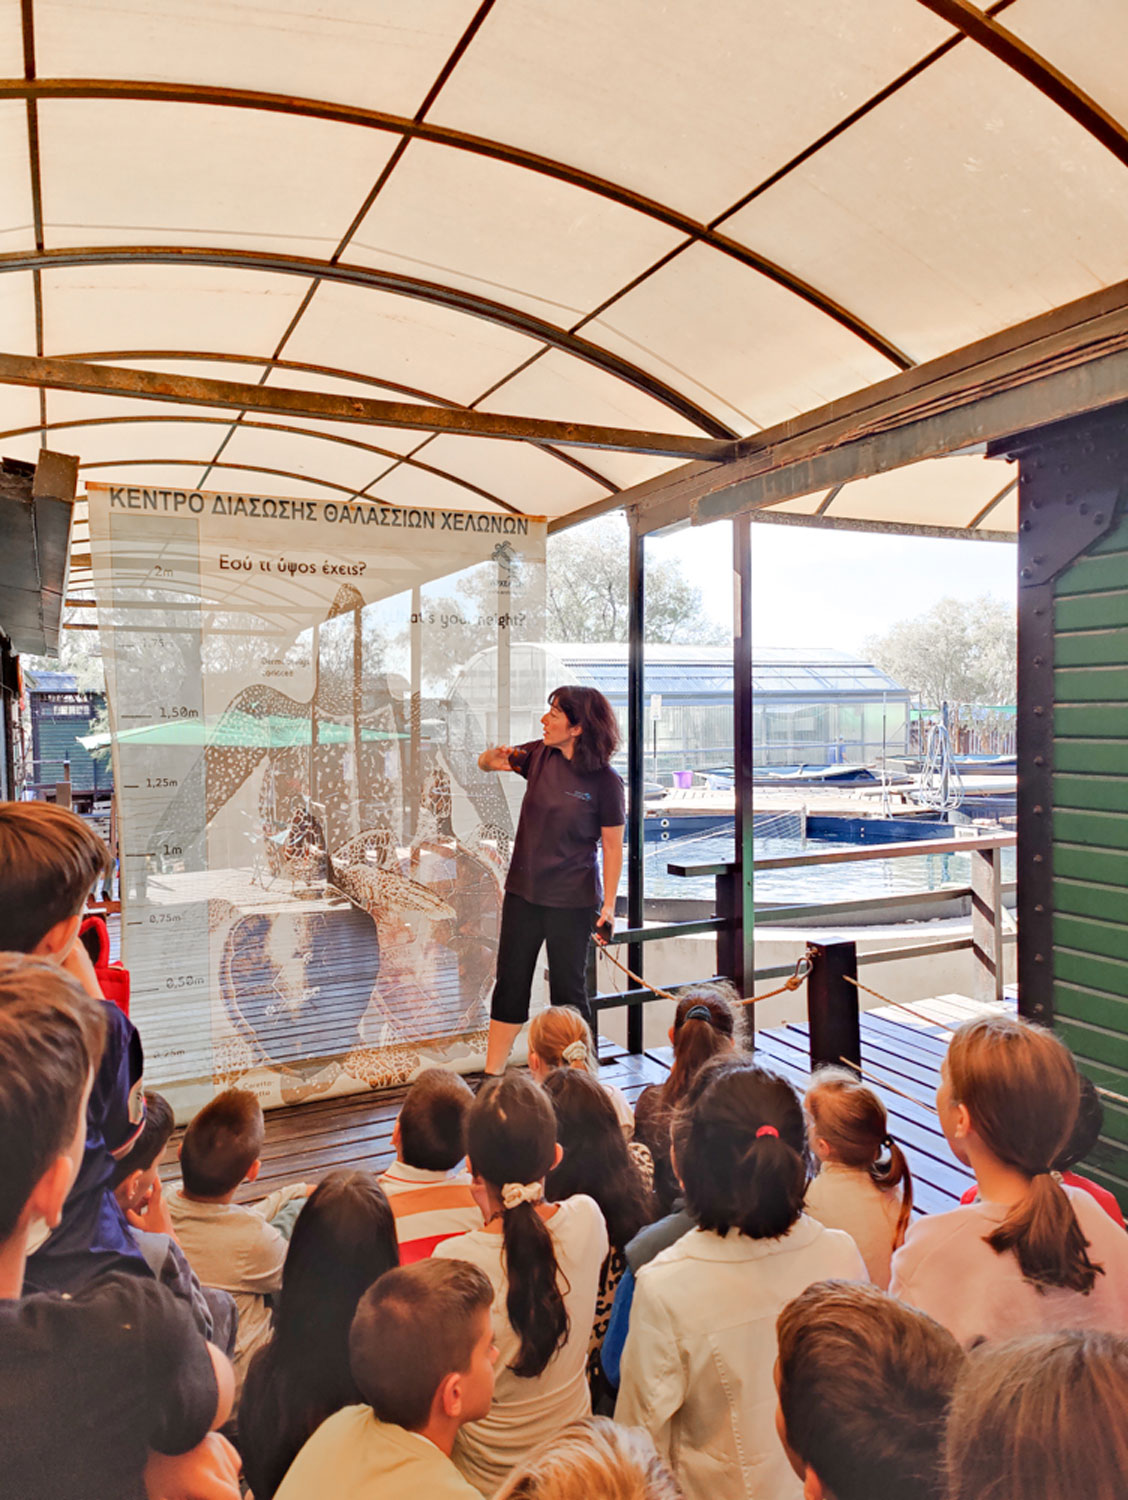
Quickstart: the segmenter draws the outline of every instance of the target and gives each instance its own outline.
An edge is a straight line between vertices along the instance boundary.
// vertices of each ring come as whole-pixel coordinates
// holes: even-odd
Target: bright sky
[[[922,614],[944,596],[970,601],[987,593],[1014,606],[1016,595],[1016,549],[1013,544],[920,538],[759,524],[752,528],[754,637],[760,645],[817,645],[859,650],[867,636],[880,634],[897,621]],[[727,522],[701,528],[688,528],[648,542],[648,558],[667,556],[679,559],[688,578],[701,590],[707,613],[727,626],[731,626],[731,528]]]

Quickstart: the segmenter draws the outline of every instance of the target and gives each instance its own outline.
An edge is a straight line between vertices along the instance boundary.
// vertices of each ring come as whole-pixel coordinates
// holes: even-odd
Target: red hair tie
[[[764,1124],[756,1131],[756,1138],[769,1135],[778,1138],[779,1134],[778,1130],[773,1126],[769,1124]]]

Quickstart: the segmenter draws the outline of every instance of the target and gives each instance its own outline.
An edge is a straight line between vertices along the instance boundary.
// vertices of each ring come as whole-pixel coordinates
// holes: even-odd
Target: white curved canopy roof
[[[0,25],[0,351],[253,385],[647,432],[652,438],[743,439],[1128,277],[1128,7],[1120,0],[1001,0],[986,12],[959,0],[328,0],[2,0]],[[365,494],[393,503],[573,516],[685,462],[685,454],[524,441],[76,390],[0,385],[0,453],[32,459],[41,445],[76,454],[90,479],[305,495]],[[784,500],[780,516],[1010,532],[1015,519],[1007,469],[966,456]]]

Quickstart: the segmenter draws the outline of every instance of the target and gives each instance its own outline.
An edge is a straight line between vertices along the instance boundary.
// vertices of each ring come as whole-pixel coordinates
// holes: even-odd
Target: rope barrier
[[[882,1002],[883,1004],[903,1010],[932,1027],[940,1027],[947,1029],[944,1024],[917,1011],[905,1003],[894,1001],[847,975],[842,978],[857,989],[866,993]]]
[[[851,1062],[842,1055],[838,1060],[852,1071],[858,1072],[864,1077],[878,1084],[883,1088],[895,1094],[921,1108],[934,1114],[938,1113],[934,1104],[919,1099],[891,1083],[881,1075],[874,1073],[863,1065]]]
[[[741,999],[740,1005],[752,1005],[787,992],[794,992],[804,983],[812,968],[809,952],[796,961],[795,973],[786,979],[782,985],[771,991]],[[597,945],[597,952],[607,959],[636,985],[649,991],[656,996],[678,1003],[679,997],[646,981],[632,971],[612,954],[607,945]]]

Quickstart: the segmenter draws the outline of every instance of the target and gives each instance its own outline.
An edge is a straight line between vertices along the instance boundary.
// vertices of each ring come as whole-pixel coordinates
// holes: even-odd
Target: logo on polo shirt
[[[567,794],[577,799],[591,802],[592,796],[590,792],[583,791],[569,790]]]

